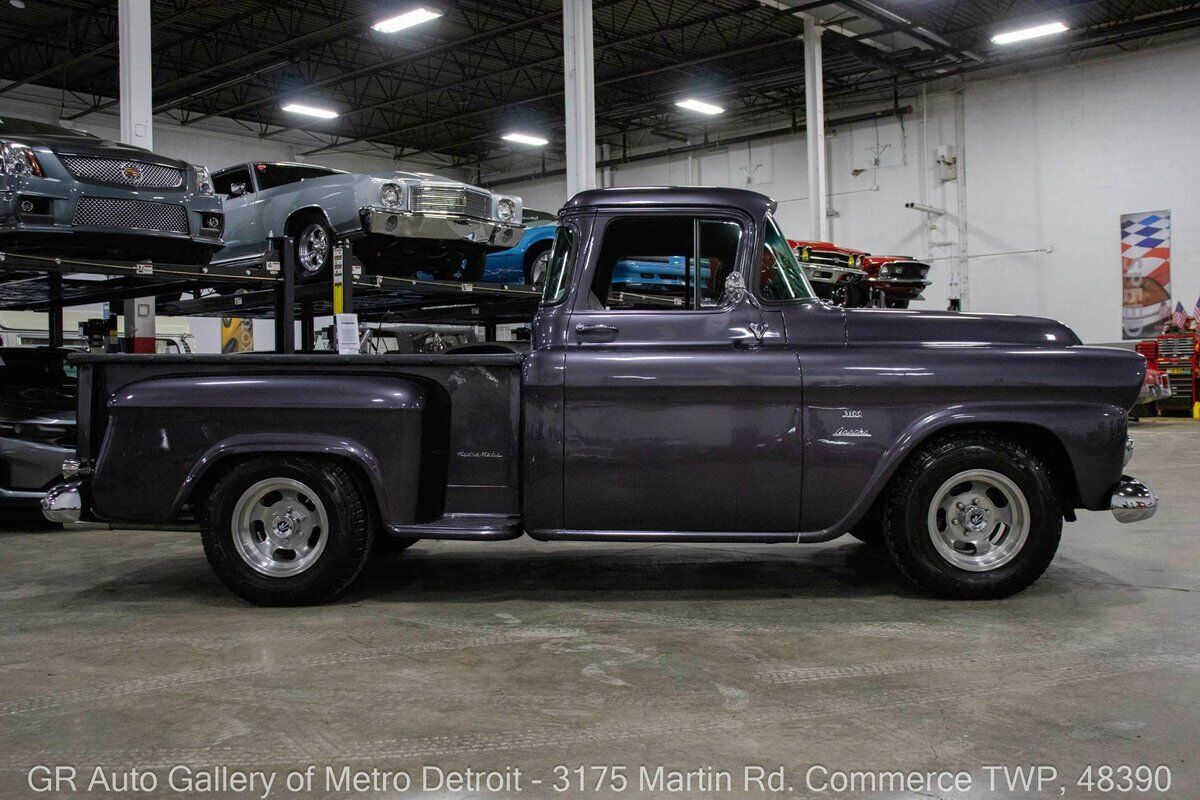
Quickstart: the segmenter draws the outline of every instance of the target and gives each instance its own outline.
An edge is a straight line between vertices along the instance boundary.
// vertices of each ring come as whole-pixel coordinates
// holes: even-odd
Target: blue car
[[[483,281],[493,283],[518,283],[539,284],[545,272],[556,231],[556,216],[547,213],[525,209],[523,217],[526,229],[522,237],[514,247],[500,251],[492,252],[487,255]]]
[[[664,291],[676,287],[682,287],[685,283],[685,269],[692,259],[681,256],[645,256],[638,258],[618,260],[614,265],[611,282],[615,286],[621,286],[627,290],[647,292]],[[711,276],[710,260],[704,257],[701,261],[700,278],[702,282],[710,280]]]

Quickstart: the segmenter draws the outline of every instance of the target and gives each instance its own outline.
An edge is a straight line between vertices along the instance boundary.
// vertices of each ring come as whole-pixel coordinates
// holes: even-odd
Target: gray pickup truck
[[[79,356],[79,452],[43,506],[51,521],[97,520],[120,526],[198,525],[211,566],[230,589],[256,604],[294,604],[327,601],[354,581],[377,540],[401,545],[419,539],[647,541],[789,543],[825,542],[848,533],[885,547],[905,577],[919,589],[943,597],[992,599],[1028,587],[1047,568],[1076,509],[1111,510],[1124,522],[1150,517],[1158,502],[1147,486],[1122,474],[1129,453],[1125,419],[1142,383],[1145,361],[1132,351],[1084,346],[1069,328],[1050,320],[1000,315],[840,308],[818,301],[773,217],[774,203],[760,194],[734,189],[604,189],[580,193],[563,208],[529,348],[481,344],[439,355],[354,356],[250,355],[241,357]],[[666,259],[685,265],[683,280],[635,294],[612,280],[617,263]]]

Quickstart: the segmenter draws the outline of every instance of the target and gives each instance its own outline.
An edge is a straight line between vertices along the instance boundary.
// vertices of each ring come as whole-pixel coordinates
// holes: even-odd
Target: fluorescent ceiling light
[[[724,113],[724,108],[692,98],[689,98],[684,100],[676,102],[676,106],[703,114],[708,115],[715,115]]]
[[[282,106],[282,110],[292,113],[324,119],[332,119],[339,116],[338,112],[331,110],[295,103],[291,103]]]
[[[999,45],[1008,44],[1064,32],[1069,29],[1064,23],[1057,21],[1051,23],[998,34],[991,37],[992,42]]]
[[[506,141],[534,146],[544,146],[548,144],[548,139],[533,135],[517,132],[511,132],[503,135],[501,138]]]
[[[441,17],[443,13],[421,7],[377,22],[371,27],[376,31],[383,33],[394,33]]]

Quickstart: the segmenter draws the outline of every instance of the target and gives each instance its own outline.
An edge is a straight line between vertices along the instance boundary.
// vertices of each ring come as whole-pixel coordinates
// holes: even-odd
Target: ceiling
[[[371,23],[418,4],[404,0],[152,0],[154,109],[190,127],[218,117],[233,119],[251,135],[286,139],[313,161],[332,150],[362,152],[478,171],[481,177],[561,168],[563,124],[562,0],[444,0],[425,4],[444,13],[435,21],[389,36],[372,31]],[[899,103],[922,84],[978,71],[1021,68],[1102,48],[1134,49],[1170,37],[1200,33],[1200,4],[1143,0],[840,0],[594,0],[597,136],[617,152],[629,147],[669,146],[733,128],[803,121],[802,12],[822,20],[827,104],[831,113],[872,102]],[[82,120],[99,111],[114,111],[118,84],[117,3],[73,0],[24,0],[25,8],[0,5],[0,79],[0,95],[29,83],[51,87],[62,92],[65,118]],[[1068,33],[1007,48],[991,44],[992,33],[1058,19],[1070,26]],[[674,101],[685,95],[720,102],[728,113],[708,120],[675,108]],[[308,120],[279,110],[289,100],[330,107],[341,113],[335,121]],[[543,150],[510,145],[499,134],[515,129],[544,134],[552,143]]]

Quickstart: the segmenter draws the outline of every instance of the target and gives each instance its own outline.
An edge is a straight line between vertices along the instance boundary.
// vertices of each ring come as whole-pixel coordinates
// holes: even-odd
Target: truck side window
[[[550,262],[547,266],[542,303],[547,304],[558,303],[563,299],[569,287],[573,262],[573,251],[574,231],[569,227],[564,225],[558,227],[552,249]]]
[[[615,219],[607,225],[592,285],[593,305],[609,310],[690,310],[716,307],[720,303],[726,276],[734,269],[741,236],[741,226],[735,222],[664,216]]]

